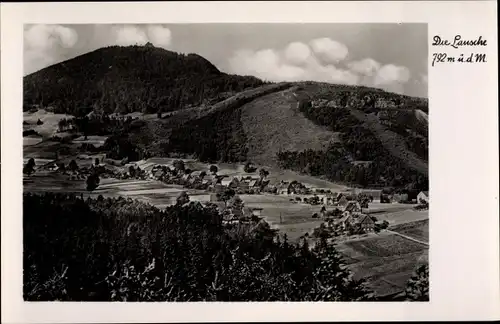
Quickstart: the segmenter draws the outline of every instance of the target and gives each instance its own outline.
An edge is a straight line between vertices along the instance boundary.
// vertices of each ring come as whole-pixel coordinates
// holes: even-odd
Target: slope
[[[110,47],[103,48],[48,67],[25,77],[23,81],[24,91],[24,102],[23,110],[29,110],[35,105],[57,113],[65,113],[73,115],[84,115],[93,110],[108,113],[118,112],[122,113],[139,112],[155,113],[159,111],[172,111],[187,107],[205,104],[210,105],[245,89],[263,85],[262,81],[254,77],[248,77],[229,75],[221,72],[207,60],[196,54],[185,55],[169,51],[147,44],[146,46]]]
[[[312,122],[304,117],[298,108],[298,101],[293,94],[297,87],[274,93],[259,98],[241,107],[241,122],[247,138],[246,144],[248,151],[248,156],[254,163],[273,166],[278,164],[277,157],[277,153],[281,151],[301,151],[306,149],[321,150],[325,150],[329,144],[338,141],[338,134],[328,130],[324,127],[316,125]]]

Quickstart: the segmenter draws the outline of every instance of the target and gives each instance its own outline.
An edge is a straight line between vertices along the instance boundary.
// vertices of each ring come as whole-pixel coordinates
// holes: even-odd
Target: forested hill
[[[63,62],[56,64],[24,77],[24,101],[23,110],[28,110],[34,105],[39,105],[55,112],[76,115],[83,115],[93,110],[108,113],[119,112],[123,113],[134,112],[144,112],[151,113],[172,111],[203,104],[209,105],[227,98],[240,91],[262,85],[263,81],[253,77],[230,75],[223,73],[207,60],[196,54],[179,54],[148,44],[144,46],[132,46],[124,47],[114,46],[99,49]]]

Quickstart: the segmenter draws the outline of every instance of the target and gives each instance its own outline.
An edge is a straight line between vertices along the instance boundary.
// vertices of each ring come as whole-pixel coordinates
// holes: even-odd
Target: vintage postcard
[[[497,66],[495,2],[385,2],[307,3],[200,3],[26,4],[2,5],[2,282],[11,281],[2,291],[2,300],[10,309],[5,322],[273,320],[492,319],[499,315],[498,228],[498,169],[496,73]],[[233,308],[228,314],[219,313],[227,307]]]

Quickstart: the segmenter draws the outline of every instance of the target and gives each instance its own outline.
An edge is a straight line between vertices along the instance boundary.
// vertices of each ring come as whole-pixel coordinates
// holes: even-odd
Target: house
[[[47,169],[50,171],[56,171],[60,168],[55,164],[51,164],[47,166]]]
[[[260,179],[250,179],[248,182],[248,187],[250,188],[254,188],[259,187],[260,181]]]
[[[339,193],[341,194],[337,195],[337,205],[340,206],[345,207],[348,203],[347,197],[343,194]]]
[[[417,196],[417,203],[422,204],[429,204],[429,192],[427,191],[421,191]]]
[[[344,211],[347,211],[353,213],[357,212],[361,212],[361,206],[359,202],[355,201],[349,201],[344,208]]]
[[[194,178],[200,178],[201,172],[203,171],[194,171],[191,173],[191,177]]]
[[[281,195],[288,195],[289,191],[290,183],[288,182],[282,181],[276,186],[277,188],[277,193]]]
[[[238,184],[238,188],[244,191],[244,190],[248,190],[249,188],[249,186],[250,180],[245,180],[247,179],[243,180],[243,178]]]
[[[221,182],[221,184],[225,187],[226,187],[230,188],[235,189],[239,186],[240,182],[237,177],[233,177],[232,179],[223,179]]]
[[[224,175],[213,175],[211,179],[212,186],[213,184],[214,186],[218,184],[221,184],[222,180],[227,176]]]
[[[264,189],[265,188],[269,185],[270,181],[271,180],[263,180],[260,184],[260,188]]]
[[[345,229],[351,224],[353,217],[350,213],[344,213],[342,217],[335,222],[340,225],[343,229]]]
[[[373,232],[375,227],[375,224],[373,220],[367,215],[359,215],[361,216],[357,217],[353,225],[358,226],[364,231],[367,232]]]
[[[151,173],[154,179],[158,179],[157,180],[164,176],[165,173],[164,172],[161,168],[157,169],[153,169],[152,173]]]

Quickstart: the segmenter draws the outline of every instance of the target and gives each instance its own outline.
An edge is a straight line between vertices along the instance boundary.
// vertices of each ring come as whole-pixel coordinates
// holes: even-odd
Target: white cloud
[[[73,57],[75,52],[74,48],[84,46],[88,52],[105,46],[120,45],[118,46],[139,45],[143,45],[149,42],[158,47],[169,48],[172,42],[172,33],[168,28],[162,25],[110,25],[104,24],[96,25],[86,33],[80,43],[78,34],[74,28],[58,25],[46,25],[42,24],[26,26],[24,32],[24,73],[25,75],[59,62],[69,57]]]
[[[78,39],[78,34],[71,28],[58,25],[33,25],[26,28],[24,35],[25,47],[38,50],[50,50],[57,46],[61,46],[66,48],[73,47],[76,43]]]
[[[375,75],[380,68],[381,64],[374,60],[370,58],[369,58],[358,61],[349,62],[347,65],[351,71],[352,71],[363,76],[371,76]]]
[[[392,65],[394,64],[389,64],[381,67],[378,71],[375,77],[374,81],[375,85],[385,85],[395,83],[406,83],[410,78],[410,72],[407,67]]]
[[[294,65],[301,65],[306,63],[311,55],[311,49],[305,44],[298,42],[293,42],[286,47],[284,51],[284,56],[287,62]]]
[[[404,86],[410,78],[410,71],[405,67],[391,64],[383,65],[371,58],[356,61],[346,62],[340,67],[339,62],[347,58],[348,50],[344,45],[329,39],[318,39],[311,42],[310,45],[298,42],[292,42],[283,49],[265,49],[257,51],[246,50],[238,51],[230,59],[230,67],[232,73],[251,75],[270,81],[301,81],[308,80],[341,84],[360,85],[383,88],[384,90],[402,93]],[[334,61],[338,63],[325,63],[325,54],[328,61]],[[318,53],[324,56],[318,58]]]
[[[160,47],[167,48],[171,45],[172,37],[171,31],[168,28],[161,25],[121,25],[117,26],[113,26],[111,30],[112,31],[111,35],[107,35],[106,43],[113,45],[127,46],[132,45],[144,45],[149,42],[156,46]]]
[[[150,42],[156,46],[163,47],[167,47],[171,45],[172,38],[172,34],[170,30],[167,28],[163,26],[159,25],[152,25],[147,27],[147,33],[149,37]]]
[[[124,46],[133,45],[145,45],[148,41],[148,37],[145,31],[141,28],[134,26],[113,26],[113,31],[115,39],[110,41],[116,45]]]
[[[325,63],[331,63],[335,64],[346,59],[348,55],[348,48],[343,44],[329,38],[321,38],[310,41],[310,44],[312,49],[318,58]]]
[[[57,62],[62,52],[66,49],[74,47],[78,40],[78,34],[74,29],[58,25],[30,25],[25,27],[24,32],[24,74],[28,74],[55,63]]]

